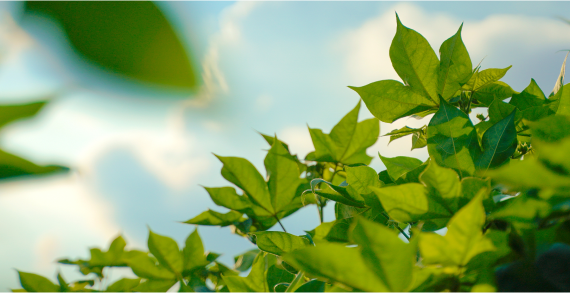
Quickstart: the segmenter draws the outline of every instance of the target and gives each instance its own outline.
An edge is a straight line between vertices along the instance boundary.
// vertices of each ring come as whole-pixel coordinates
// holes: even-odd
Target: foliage
[[[570,219],[570,111],[570,88],[560,83],[548,98],[533,80],[520,94],[500,80],[510,68],[481,70],[480,65],[474,68],[461,38],[461,28],[441,45],[439,58],[421,34],[404,26],[397,17],[397,31],[390,49],[392,65],[403,81],[385,80],[354,88],[375,118],[358,122],[360,102],[327,134],[321,130],[309,128],[315,149],[302,160],[290,153],[288,145],[276,137],[262,135],[271,147],[265,159],[265,178],[247,159],[217,156],[223,164],[222,176],[236,187],[205,187],[215,204],[230,210],[225,213],[208,210],[184,223],[231,227],[235,233],[246,237],[259,248],[237,256],[232,270],[216,261],[217,254],[205,253],[197,231],[192,232],[181,251],[174,240],[149,231],[148,252],[127,249],[121,236],[115,240],[106,252],[92,248],[90,260],[59,260],[65,264],[77,265],[84,275],[96,277],[67,284],[58,274],[59,286],[42,276],[20,272],[21,286],[28,291],[71,291],[94,290],[112,266],[129,266],[139,279],[122,279],[104,289],[111,291],[164,291],[179,283],[180,291],[254,291],[258,292],[355,291],[570,291]],[[379,173],[366,165],[372,160],[365,152],[379,137],[379,121],[390,123],[404,117],[433,115],[428,125],[415,129],[405,127],[387,134],[393,141],[412,134],[413,148],[427,148],[430,158],[424,162],[414,158],[379,156],[387,169]],[[316,205],[322,223],[302,236],[287,233],[280,221],[306,205]],[[322,208],[334,202],[336,220],[323,223]],[[488,117],[480,116],[477,124],[468,115],[477,107],[487,109]],[[266,231],[278,223],[284,231]]]
[[[0,179],[11,178],[27,175],[40,175],[66,171],[69,169],[65,167],[52,165],[46,166],[41,166],[29,161],[4,151],[0,149]],[[35,115],[46,105],[46,101],[44,101],[25,104],[16,104],[0,105],[0,127],[4,127],[13,122],[22,119],[29,118]]]
[[[110,72],[142,82],[184,90],[195,89],[197,82],[197,77],[188,50],[184,47],[175,30],[156,4],[151,2],[45,2],[26,1],[24,9],[27,14],[39,14],[50,17],[60,24],[74,50],[81,56],[100,67]]]

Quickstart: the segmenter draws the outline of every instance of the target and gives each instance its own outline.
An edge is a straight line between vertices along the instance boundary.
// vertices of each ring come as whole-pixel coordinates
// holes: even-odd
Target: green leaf
[[[513,90],[510,86],[505,83],[500,81],[497,81],[483,86],[473,93],[472,99],[478,102],[473,106],[483,106],[487,107],[495,100],[501,101],[509,97],[514,96],[517,92]]]
[[[566,116],[562,116],[554,115],[542,119],[532,124],[532,135],[533,139],[540,140],[546,142],[554,142],[566,137],[570,136],[570,119]]]
[[[568,137],[553,143],[546,143],[539,141],[535,141],[534,145],[539,155],[539,159],[546,162],[552,169],[557,170],[559,174],[563,174],[570,175],[570,157],[568,154],[568,150],[570,150],[570,137]]]
[[[517,111],[516,107],[510,104],[498,100],[494,100],[489,107],[489,121],[494,124],[507,117],[514,111],[515,113],[515,121],[519,120],[521,115],[520,111]]]
[[[472,73],[472,63],[466,48],[461,37],[461,32],[463,24],[462,23],[456,34],[443,42],[439,50],[441,60],[440,61],[438,80],[438,92],[444,99],[448,100],[460,89],[462,85],[468,81]]]
[[[539,87],[534,79],[531,79],[530,84],[519,94],[513,94],[512,98],[508,103],[516,107],[521,111],[532,107],[539,106],[543,105],[545,103],[546,99],[545,95]]]
[[[242,272],[249,270],[251,267],[255,258],[260,251],[259,249],[253,249],[235,257],[234,258],[234,269],[239,271]]]
[[[338,282],[357,290],[366,291],[387,291],[388,287],[375,274],[367,265],[364,258],[356,248],[348,248],[341,244],[321,243],[316,246],[312,246],[297,250],[284,255],[283,259],[297,269],[302,271],[321,280],[326,280],[330,282]]]
[[[499,219],[511,222],[519,222],[531,224],[534,224],[537,218],[545,218],[551,212],[551,205],[544,201],[526,196],[527,195],[521,195],[508,201],[506,205],[493,212],[489,217],[491,219]]]
[[[482,71],[474,73],[469,80],[463,87],[464,90],[478,91],[487,85],[500,80],[512,66],[502,69],[492,68],[486,69]]]
[[[396,34],[391,44],[389,53],[393,67],[405,84],[409,85],[415,92],[420,93],[436,104],[439,102],[438,93],[438,73],[440,70],[439,61],[435,53],[426,39],[420,34],[413,30],[403,26],[397,14],[396,13],[397,25],[397,29]]]
[[[483,192],[474,198],[464,207],[455,214],[449,222],[447,234],[444,237],[435,233],[424,233],[420,235],[419,247],[422,257],[422,263],[426,265],[433,264],[439,264],[445,266],[464,266],[475,256],[486,251],[491,251],[495,249],[491,241],[484,236],[481,229],[485,221],[485,212],[482,203]]]
[[[422,165],[422,161],[416,158],[401,156],[390,158],[384,157],[379,154],[379,156],[383,163],[386,167],[388,174],[393,181],[397,180],[402,176],[407,173]]]
[[[132,270],[134,274],[142,278],[151,279],[158,279],[167,280],[176,279],[176,275],[170,270],[161,264],[157,264],[154,258],[147,255],[138,255],[138,256],[128,259],[127,262],[129,266]]]
[[[559,92],[561,92],[561,94],[558,103],[558,107],[556,111],[556,115],[563,115],[570,116],[570,96],[569,89],[564,86],[560,88]]]
[[[183,257],[180,251],[177,243],[172,238],[153,233],[149,228],[148,247],[150,252],[156,257],[160,264],[167,268],[176,275],[180,275],[183,269],[184,265],[183,261]]]
[[[236,222],[241,222],[242,218],[242,213],[235,211],[230,211],[224,214],[220,213],[210,210],[208,210],[191,219],[183,222],[187,224],[192,224],[212,226],[226,226],[234,224]]]
[[[257,170],[248,160],[236,157],[225,157],[217,156],[224,165],[222,169],[222,176],[227,180],[233,183],[245,192],[249,199],[271,213],[275,213],[276,212],[271,204],[271,199],[267,185],[261,174]]]
[[[60,290],[58,291],[65,292],[70,291],[70,288],[67,282],[66,282],[61,274],[61,272],[58,272],[57,279],[60,286]]]
[[[326,283],[318,280],[312,280],[300,286],[295,292],[325,292],[325,287]]]
[[[29,292],[58,292],[61,287],[55,284],[48,279],[42,276],[35,274],[18,271],[20,281],[22,288]]]
[[[185,242],[185,246],[182,251],[183,257],[183,271],[190,271],[197,268],[205,266],[210,263],[206,258],[202,241],[198,232],[197,227],[187,238]]]
[[[275,286],[280,283],[290,283],[295,279],[295,275],[289,272],[283,268],[283,266],[278,264],[276,259],[274,260],[270,258],[267,260],[268,264],[268,268],[266,272],[266,276],[268,287],[270,290],[270,292],[274,290]],[[269,258],[271,255],[266,256]]]
[[[333,184],[322,179],[316,179],[311,180],[311,189],[313,193],[331,200],[342,203],[348,205],[358,207],[365,207],[363,199],[356,198],[347,191],[347,187],[341,186],[337,186]],[[325,187],[318,190],[316,187],[320,185]]]
[[[281,255],[306,246],[309,245],[309,241],[305,238],[293,235],[288,233],[275,231],[267,231],[265,232],[257,232],[253,234],[256,236],[256,243],[261,250],[277,255]]]
[[[65,172],[69,170],[69,168],[60,166],[53,165],[41,166],[6,152],[0,150],[0,179],[31,175],[41,175],[61,172]]]
[[[366,149],[374,144],[377,140],[380,132],[378,120],[373,118],[358,122],[358,115],[360,108],[360,100],[356,107],[347,114],[331,131],[329,135],[325,134],[319,129],[308,128],[315,148],[316,161],[340,163],[347,165],[358,164],[358,163],[369,164],[372,158],[366,154]]]
[[[422,131],[421,128],[411,128],[407,126],[405,126],[399,129],[396,129],[382,136],[390,136],[390,140],[389,143],[397,139]]]
[[[297,163],[289,157],[289,153],[282,144],[277,141],[269,151],[264,161],[269,179],[267,183],[271,200],[271,205],[274,211],[281,211],[288,205],[289,205],[295,196],[298,187],[302,182],[299,176],[299,169]]]
[[[423,132],[418,132],[413,134],[412,137],[412,146],[411,150],[418,149],[422,148],[427,146],[427,137],[425,133],[426,132],[421,131]]]
[[[394,220],[405,223],[413,222],[422,220],[447,219],[452,216],[452,212],[446,208],[442,202],[430,199],[431,195],[424,185],[419,183],[408,183],[402,185],[379,188],[370,187],[378,197],[386,211]]]
[[[346,177],[346,181],[350,187],[349,192],[352,190],[358,195],[367,194],[373,192],[368,188],[369,186],[382,187],[383,183],[379,180],[375,170],[367,166],[359,166],[353,167],[345,166]]]
[[[448,167],[457,171],[461,178],[472,175],[475,171],[475,165],[473,160],[480,152],[475,129],[472,123],[467,115],[458,109],[452,106],[445,101],[442,101],[439,109],[430,121],[427,130],[427,137],[428,151],[431,157],[438,165]]]
[[[165,292],[174,286],[178,281],[176,280],[158,280],[151,279],[144,281],[134,289],[134,291],[139,292]]]
[[[129,3],[123,2],[75,2],[71,3],[55,2],[25,2],[25,12],[33,14],[46,14],[59,23],[69,42],[80,56],[101,67],[107,71],[140,81],[184,90],[193,89],[198,85],[197,66],[192,64],[192,58],[188,54],[189,50],[184,46],[179,38],[178,33],[169,22],[167,17],[155,3],[149,2]]]
[[[477,168],[480,170],[486,171],[487,169],[497,167],[507,162],[516,149],[517,143],[517,135],[514,122],[516,111],[513,111],[510,115],[501,120],[489,128],[484,134],[482,138],[482,147],[483,151],[477,160]]]
[[[441,198],[447,208],[453,211],[457,211],[460,207],[461,191],[461,185],[457,173],[451,169],[438,166],[434,161],[431,161],[420,176],[420,180],[428,189],[428,193],[432,195],[435,198]]]
[[[135,279],[123,278],[108,286],[106,291],[109,292],[133,292],[136,287],[140,284],[141,280],[140,278]]]
[[[554,189],[558,188],[562,189],[566,188],[570,188],[570,178],[559,174],[553,171],[545,166],[537,160],[529,158],[521,161],[513,160],[508,164],[497,169],[488,171],[486,175],[504,184],[513,188],[537,188]]]
[[[48,103],[45,101],[36,102],[25,104],[16,104],[0,105],[0,127],[4,127],[5,125],[20,119],[29,118],[34,116]]]
[[[247,277],[233,276],[223,276],[223,280],[226,284],[230,292],[268,292],[270,291],[267,284],[265,273],[265,264],[264,253],[260,252],[254,261],[252,268],[250,272]]]
[[[350,238],[361,247],[363,260],[368,266],[387,286],[390,291],[405,291],[412,280],[412,269],[416,261],[416,240],[409,244],[405,243],[398,237],[398,233],[382,225],[372,222],[361,217],[358,217],[352,227]]]
[[[428,110],[437,106],[435,102],[429,98],[413,90],[411,87],[394,80],[383,80],[368,84],[362,87],[358,87],[348,86],[352,89],[357,92],[364,102],[371,113],[382,122],[391,123],[399,119]]]

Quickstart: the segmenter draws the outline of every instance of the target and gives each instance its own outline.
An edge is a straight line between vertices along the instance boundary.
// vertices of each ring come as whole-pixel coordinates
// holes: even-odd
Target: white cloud
[[[307,127],[294,126],[290,126],[284,128],[278,132],[278,138],[288,144],[290,150],[292,154],[297,154],[301,160],[310,152],[314,150],[313,144]]]
[[[378,16],[367,21],[357,29],[344,32],[339,38],[336,44],[336,49],[344,54],[345,62],[350,81],[362,85],[379,80],[390,79],[401,80],[393,69],[389,56],[389,48],[396,31],[395,11],[397,11],[401,20],[404,25],[417,31],[425,37],[438,55],[439,47],[444,40],[455,34],[461,23],[459,19],[443,13],[431,14],[412,4],[406,3],[400,3],[387,10],[383,10]],[[556,19],[523,15],[492,15],[480,21],[469,21],[464,24],[462,32],[462,37],[470,54],[474,66],[487,55],[494,60],[502,59],[510,64],[490,64],[482,68],[505,66],[528,62],[527,58],[533,54],[539,48],[548,48],[554,52],[568,47],[567,35],[569,26]]]
[[[55,260],[64,257],[86,257],[88,253],[88,247],[97,246],[106,248],[111,240],[121,231],[111,220],[113,209],[107,203],[102,201],[85,186],[80,177],[73,173],[65,175],[34,179],[13,180],[0,184],[0,232],[2,239],[0,243],[0,258],[2,262],[0,269],[0,283],[6,285],[16,283],[16,275],[10,272],[10,267],[25,271],[30,271],[51,276],[55,270]]]
[[[196,107],[206,107],[211,99],[217,95],[229,92],[229,87],[224,74],[220,68],[220,52],[222,49],[226,50],[231,46],[236,46],[241,40],[241,21],[248,16],[258,3],[254,2],[245,2],[239,1],[227,8],[222,13],[220,23],[220,31],[210,38],[207,50],[202,62],[202,75],[203,83],[196,97],[187,101],[185,105]]]

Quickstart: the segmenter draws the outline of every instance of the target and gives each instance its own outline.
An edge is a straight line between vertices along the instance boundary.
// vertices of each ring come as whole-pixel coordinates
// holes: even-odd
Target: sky
[[[502,68],[513,65],[503,80],[520,93],[533,77],[547,96],[555,84],[564,56],[559,50],[570,49],[570,26],[556,18],[570,9],[570,2],[158,2],[159,6],[176,28],[178,35],[198,63],[203,84],[195,95],[170,97],[161,92],[118,80],[98,71],[74,54],[61,30],[50,20],[37,17],[20,18],[21,4],[3,2],[0,10],[0,103],[29,101],[51,97],[50,103],[33,119],[14,123],[0,131],[0,148],[38,163],[69,165],[73,171],[63,175],[0,182],[0,290],[19,286],[15,269],[42,274],[54,279],[59,268],[70,281],[80,276],[73,268],[55,264],[57,258],[86,258],[90,247],[107,248],[111,240],[121,233],[132,248],[146,249],[147,225],[156,233],[173,237],[180,245],[195,227],[181,223],[210,208],[222,212],[226,210],[214,204],[202,187],[230,186],[220,175],[221,164],[213,155],[246,157],[264,174],[263,159],[269,147],[258,133],[275,134],[302,157],[313,149],[307,127],[320,128],[327,132],[360,101],[358,95],[346,86],[361,86],[382,79],[399,79],[391,65],[388,52],[396,28],[395,11],[404,24],[425,36],[436,52],[443,41],[453,35],[463,22],[462,36],[474,64],[482,60],[482,68]],[[232,234],[229,228],[199,227],[207,251],[222,253],[221,261],[233,266],[233,256],[255,247],[245,239]],[[384,169],[377,153],[390,157],[404,155],[427,159],[427,149],[409,151],[412,141],[403,138],[388,145],[388,137],[382,137],[367,152],[374,158],[370,166],[379,171]],[[318,225],[318,216],[315,207],[307,207],[283,221],[289,232],[300,235]],[[381,122],[381,135],[402,126],[419,127],[428,123],[428,119],[402,119],[391,125]],[[360,120],[373,116],[362,106]],[[324,216],[327,221],[335,219],[330,207]],[[128,272],[113,273],[115,278]]]

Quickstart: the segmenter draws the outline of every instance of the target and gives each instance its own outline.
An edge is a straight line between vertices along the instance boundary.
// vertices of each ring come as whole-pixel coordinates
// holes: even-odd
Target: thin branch
[[[274,216],[275,218],[283,230],[283,231],[287,233],[286,229],[285,228],[281,222],[280,222],[279,218],[275,215]]]

